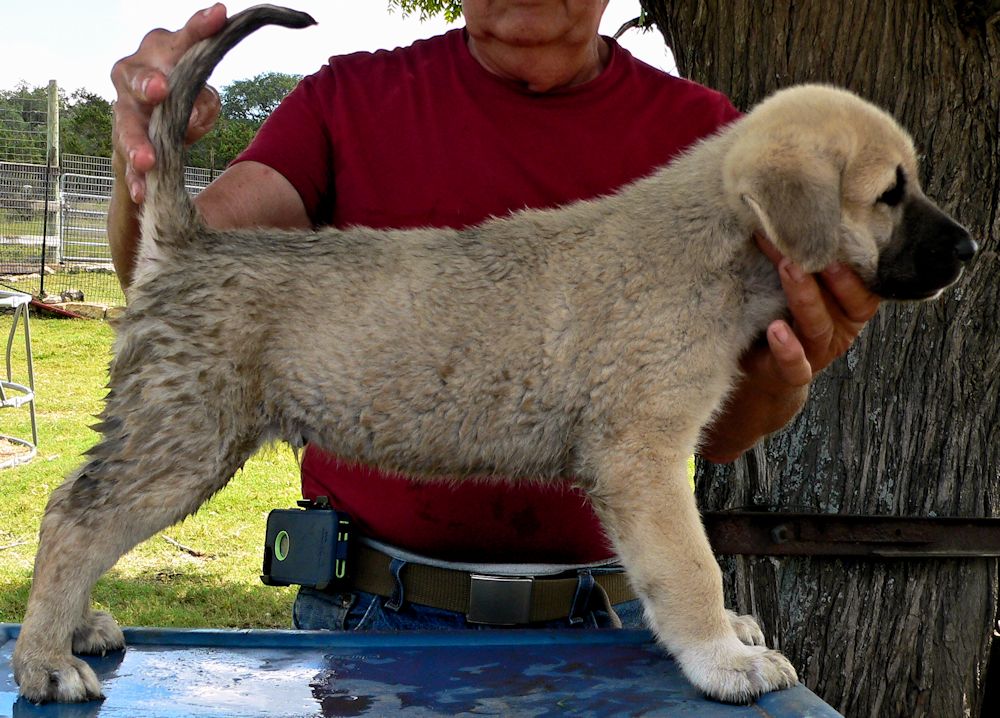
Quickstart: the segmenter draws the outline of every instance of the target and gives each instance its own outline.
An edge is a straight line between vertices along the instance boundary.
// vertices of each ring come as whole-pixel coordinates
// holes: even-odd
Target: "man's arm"
[[[768,327],[765,340],[752,347],[740,361],[744,374],[706,436],[700,451],[702,457],[717,463],[732,462],[763,437],[786,425],[803,406],[808,395],[808,387],[815,375],[847,351],[879,306],[879,298],[870,292],[857,275],[840,265],[831,265],[817,277],[805,274],[765,239],[757,238],[758,245],[776,265],[788,302],[792,323],[777,319]]]
[[[248,161],[234,164],[195,198],[195,204],[206,224],[219,229],[242,227],[271,227],[289,229],[309,229],[311,224],[301,198],[294,186],[281,174],[264,164]],[[123,287],[127,287],[131,281],[139,239],[139,206],[132,201],[120,170],[116,169],[114,188],[108,218],[108,238],[116,272]]]

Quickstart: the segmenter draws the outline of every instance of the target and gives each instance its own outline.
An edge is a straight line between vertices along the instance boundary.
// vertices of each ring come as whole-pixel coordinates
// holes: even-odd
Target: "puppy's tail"
[[[142,236],[144,242],[151,241],[157,245],[179,247],[186,245],[197,232],[201,223],[185,187],[184,164],[186,155],[184,141],[191,111],[195,100],[214,68],[226,53],[247,36],[261,27],[271,24],[300,29],[316,23],[307,13],[270,5],[259,5],[233,15],[220,32],[199,42],[186,52],[169,76],[169,90],[166,100],[154,110],[150,124],[150,137],[156,156],[156,165],[147,178],[147,189],[143,212]]]

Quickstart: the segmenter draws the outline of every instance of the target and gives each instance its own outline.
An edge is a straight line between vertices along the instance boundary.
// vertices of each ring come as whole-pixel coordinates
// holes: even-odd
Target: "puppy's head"
[[[736,138],[723,163],[725,188],[730,205],[754,229],[764,232],[784,253],[807,271],[818,271],[834,260],[850,265],[876,294],[885,298],[918,300],[934,297],[959,277],[965,265],[978,249],[968,232],[926,198],[919,186],[913,142],[889,115],[846,91],[820,86],[803,86],[781,91],[758,106],[735,127]]]

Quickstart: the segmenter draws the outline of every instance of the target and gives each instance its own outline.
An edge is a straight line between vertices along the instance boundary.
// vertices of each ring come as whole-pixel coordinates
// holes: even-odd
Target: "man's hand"
[[[784,426],[804,406],[812,378],[846,351],[878,308],[880,299],[871,293],[856,274],[842,265],[833,264],[816,276],[804,274],[800,268],[783,256],[771,242],[755,236],[759,248],[776,264],[793,321],[776,320],[767,327],[766,340],[755,344],[740,360],[744,375],[729,397],[723,412],[708,431],[700,453],[705,458],[718,464],[733,461],[762,437]]]
[[[218,32],[225,23],[227,15],[225,5],[217,4],[193,15],[181,29],[175,32],[159,29],[153,30],[144,37],[136,53],[120,60],[112,67],[111,78],[118,94],[114,106],[114,121],[113,140],[116,170],[119,179],[124,181],[133,204],[141,204],[145,193],[145,176],[155,163],[154,150],[148,139],[148,125],[153,108],[165,100],[168,90],[167,76],[187,49],[202,39]],[[192,143],[211,129],[220,114],[221,102],[215,90],[205,87],[196,100],[185,141]]]

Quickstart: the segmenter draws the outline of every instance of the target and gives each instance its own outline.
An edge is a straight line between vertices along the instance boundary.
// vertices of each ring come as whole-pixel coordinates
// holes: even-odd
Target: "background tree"
[[[44,165],[48,108],[48,90],[47,86],[31,87],[22,82],[10,90],[0,90],[0,158]],[[103,98],[84,89],[78,89],[67,98],[64,88],[59,88],[57,99],[60,116],[60,148],[65,153],[109,157],[111,149],[111,104]]]
[[[221,90],[222,110],[215,128],[190,150],[189,164],[193,166],[222,169],[247,146],[264,120],[295,86],[301,77],[282,73],[264,73],[250,79],[235,81]],[[30,87],[22,83],[10,90],[0,90],[0,159],[39,164],[45,164],[45,139],[47,107],[47,87]],[[78,89],[67,98],[64,91],[59,89],[61,149],[64,153],[103,157],[110,157],[112,109],[107,100],[85,89]]]
[[[738,107],[747,108],[778,87],[805,81],[829,82],[850,88],[889,110],[912,132],[922,156],[921,181],[926,191],[968,227],[983,249],[960,284],[935,303],[884,306],[850,353],[816,380],[808,407],[791,427],[729,466],[700,465],[697,480],[700,504],[707,509],[755,506],[774,510],[921,516],[1000,516],[1000,289],[997,254],[1000,219],[1000,3],[996,0],[857,0],[849,3],[742,0],[643,0],[645,10],[672,49],[681,74],[727,93]],[[867,561],[863,559],[727,559],[729,603],[761,617],[775,643],[790,656],[805,683],[848,716],[960,716],[978,714],[997,607],[998,569],[994,559]]]
[[[222,116],[230,120],[261,124],[270,115],[280,102],[296,85],[302,77],[276,72],[266,72],[247,80],[238,80],[227,86],[221,91],[222,105]]]
[[[190,149],[189,163],[193,166],[221,169],[234,159],[249,143],[262,123],[278,104],[296,85],[301,76],[268,71],[250,79],[236,81],[222,89],[220,93],[222,108],[220,118],[213,130]]]
[[[22,82],[10,90],[0,90],[0,158],[26,163],[45,164],[46,158],[45,134],[48,97],[46,87],[32,88]]]
[[[439,13],[448,21],[453,21],[461,15],[461,0],[388,0],[389,9],[398,8],[405,15],[417,12],[422,21]]]
[[[78,89],[70,97],[63,110],[60,124],[61,140],[61,151],[65,153],[102,157],[110,157],[111,153],[112,104],[100,96],[83,89]]]

